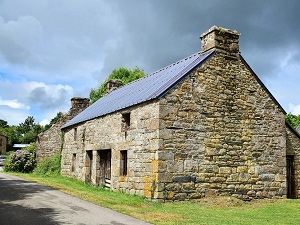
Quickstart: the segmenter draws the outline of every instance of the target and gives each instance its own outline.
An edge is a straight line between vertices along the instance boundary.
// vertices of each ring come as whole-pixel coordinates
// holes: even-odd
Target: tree
[[[92,89],[90,92],[90,96],[91,104],[92,104],[105,95],[106,90],[106,86],[108,81],[113,79],[121,81],[122,84],[124,85],[142,77],[145,76],[145,72],[137,67],[136,67],[133,69],[129,69],[122,67],[118,68],[120,69],[114,69],[110,75],[108,77],[100,86],[98,89]]]
[[[9,127],[8,126],[8,122],[4,120],[0,119],[0,127],[5,128]]]
[[[45,125],[45,130],[49,129],[49,127],[50,129],[52,125],[56,123],[59,119],[63,117],[63,113],[62,112],[58,112],[56,116],[52,119],[51,120],[49,124]]]
[[[286,119],[293,128],[297,128],[300,123],[300,115],[297,116],[290,113],[288,113],[285,117]]]
[[[33,116],[28,116],[24,122],[25,123],[20,123],[18,127],[17,128],[17,132],[18,138],[20,143],[26,143],[28,144],[35,141],[37,134],[38,134],[43,131],[43,127],[39,124],[36,124],[34,119]]]

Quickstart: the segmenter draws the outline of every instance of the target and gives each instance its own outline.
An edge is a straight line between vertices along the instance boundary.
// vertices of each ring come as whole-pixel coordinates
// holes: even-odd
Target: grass
[[[214,197],[206,198],[191,202],[159,203],[151,202],[139,196],[133,196],[117,192],[108,191],[101,188],[92,187],[91,185],[85,184],[77,180],[60,176],[44,176],[33,174],[10,173],[38,183],[49,186],[69,194],[105,207],[107,207],[122,213],[154,224],[163,225],[179,225],[183,224],[196,225],[230,224],[235,225],[255,225],[259,224],[270,225],[300,224],[300,200],[283,199],[261,200],[257,200],[250,202],[246,202],[230,197]]]

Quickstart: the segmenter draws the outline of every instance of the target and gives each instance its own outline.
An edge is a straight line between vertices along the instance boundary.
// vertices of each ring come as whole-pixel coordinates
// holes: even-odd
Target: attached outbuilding
[[[97,185],[104,185],[113,190],[139,195],[158,200],[170,201],[200,198],[210,195],[228,195],[243,199],[266,198],[298,198],[300,191],[299,183],[300,149],[299,134],[285,120],[285,111],[276,100],[253,71],[239,52],[239,32],[214,26],[201,35],[202,50],[194,54],[131,83],[117,89],[103,97],[63,125],[62,175],[76,178]]]

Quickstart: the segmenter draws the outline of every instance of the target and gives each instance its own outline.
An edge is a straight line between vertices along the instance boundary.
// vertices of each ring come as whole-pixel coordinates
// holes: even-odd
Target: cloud
[[[294,115],[300,115],[300,105],[295,105],[291,103],[289,103],[289,112],[293,114]]]
[[[300,101],[290,96],[297,96],[296,91],[283,87],[282,79],[291,79],[290,83],[295,83],[296,77],[293,72],[299,70],[300,44],[298,39],[300,32],[299,8],[300,4],[299,0],[290,0],[288,4],[281,0],[264,1],[258,0],[249,1],[223,0],[200,1],[196,0],[183,1],[179,0],[156,0],[148,1],[132,0],[124,1],[120,0],[110,1],[101,0],[77,1],[69,0],[59,1],[37,0],[24,1],[14,0],[0,0],[0,96],[6,100],[16,99],[20,103],[31,106],[30,113],[39,113],[39,120],[50,119],[59,111],[68,109],[70,98],[74,96],[87,97],[91,88],[98,87],[113,70],[122,66],[132,68],[137,66],[146,72],[150,73],[201,50],[199,36],[213,25],[217,25],[231,29],[236,29],[240,34],[240,49],[241,53],[251,67],[269,88],[271,84],[272,93],[284,101],[285,109],[290,101],[297,106]]]
[[[73,95],[73,90],[70,86],[66,85],[56,84],[58,85],[47,85],[43,83],[31,82],[27,84],[30,86],[30,90],[28,94],[28,100],[29,104],[34,104],[40,106],[41,110],[55,109],[65,105],[66,104],[68,105],[69,101]]]
[[[14,109],[22,109],[29,110],[30,108],[30,107],[18,102],[18,100],[17,99],[11,100],[2,100],[0,96],[0,107],[1,105],[3,106],[7,106]]]
[[[3,120],[7,121],[9,125],[17,125],[22,122],[30,115],[28,111],[29,110],[19,109],[14,109],[10,107],[6,106],[0,105],[0,118]]]

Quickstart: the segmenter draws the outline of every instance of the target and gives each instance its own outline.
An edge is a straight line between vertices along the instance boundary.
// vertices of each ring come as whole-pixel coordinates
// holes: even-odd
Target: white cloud
[[[289,112],[290,112],[294,115],[300,115],[300,105],[295,105],[291,103],[289,103]]]
[[[30,108],[30,106],[26,106],[25,104],[19,103],[17,99],[11,100],[2,100],[0,97],[0,105],[5,106],[7,106],[14,109],[24,109],[29,110]]]
[[[50,123],[51,122],[47,119],[43,119],[43,120],[39,122],[40,125],[45,126],[45,125]]]
[[[9,125],[16,125],[20,124],[20,123],[25,121],[26,118],[30,115],[28,111],[29,110],[15,109],[14,109],[10,107],[6,106],[1,106],[0,104],[0,119],[7,121]]]

